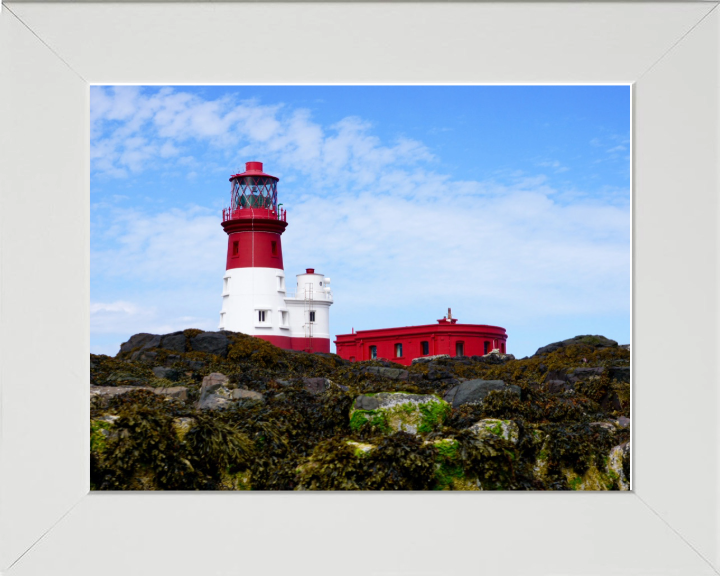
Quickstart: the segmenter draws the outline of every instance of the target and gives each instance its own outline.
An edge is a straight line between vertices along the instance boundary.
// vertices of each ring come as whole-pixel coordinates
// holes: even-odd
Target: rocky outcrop
[[[225,332],[203,332],[194,337],[190,341],[190,346],[191,350],[201,352],[218,355],[226,358],[228,352],[229,340]]]
[[[275,490],[312,489],[403,490],[628,490],[630,483],[630,352],[601,337],[580,337],[547,346],[541,357],[519,359],[497,352],[475,357],[424,357],[407,367],[385,360],[347,363],[334,355],[282,350],[262,340],[237,333],[188,330],[163,335],[137,334],[124,343],[118,356],[91,355],[91,487],[105,489],[237,490],[242,489]]]
[[[595,335],[582,335],[562,341],[553,343],[542,347],[537,350],[534,356],[546,355],[559,349],[567,346],[578,345],[582,345],[591,346],[595,348],[618,347],[618,343],[603,336]]]
[[[157,335],[146,333],[141,333],[131,336],[129,340],[120,346],[120,352],[125,353],[130,352],[136,348],[151,348],[159,346],[161,337]]]
[[[512,385],[508,386],[501,380],[489,380],[476,379],[465,381],[449,390],[444,396],[444,400],[450,404],[455,408],[465,404],[480,404],[491,391],[495,391],[506,392],[520,396],[521,391],[520,387]]]

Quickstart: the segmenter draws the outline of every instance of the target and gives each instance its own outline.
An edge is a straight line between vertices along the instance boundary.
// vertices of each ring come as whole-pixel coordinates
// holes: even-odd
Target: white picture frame
[[[720,141],[720,12],[718,2],[550,3],[37,3],[17,1],[2,5],[0,26],[0,573],[13,576],[122,574],[443,576],[473,574],[538,575],[712,575],[720,570],[718,442],[718,208]],[[89,493],[89,84],[432,83],[546,83],[624,83],[633,84],[633,493],[590,493]]]

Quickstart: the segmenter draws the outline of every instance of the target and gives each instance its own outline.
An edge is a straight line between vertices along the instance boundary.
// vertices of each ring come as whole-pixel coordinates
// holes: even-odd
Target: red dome
[[[246,162],[246,171],[242,173],[236,174],[230,177],[231,182],[234,178],[239,178],[247,176],[262,177],[269,178],[279,182],[279,178],[265,173],[263,171],[263,162],[250,161],[252,162]]]

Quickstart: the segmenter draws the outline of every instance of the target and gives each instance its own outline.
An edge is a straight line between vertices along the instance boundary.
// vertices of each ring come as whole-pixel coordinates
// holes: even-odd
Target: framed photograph
[[[283,574],[442,575],[476,573],[509,574],[718,574],[717,369],[717,212],[720,102],[719,14],[716,2],[640,3],[282,3],[57,3],[9,2],[0,11],[0,275],[0,423],[0,572],[11,574]],[[632,404],[633,488],[632,492],[325,493],[90,493],[89,470],[90,86],[97,84],[373,84],[545,84],[631,84],[633,101],[632,284]]]

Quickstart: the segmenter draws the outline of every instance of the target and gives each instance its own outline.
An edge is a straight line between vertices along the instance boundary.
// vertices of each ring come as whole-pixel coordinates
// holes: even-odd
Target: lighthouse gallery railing
[[[250,217],[257,218],[264,218],[278,220],[286,222],[286,210],[281,208],[277,211],[271,208],[238,208],[234,209],[228,208],[223,208],[223,222],[238,219],[245,219]],[[248,215],[248,210],[252,210],[252,216]]]

